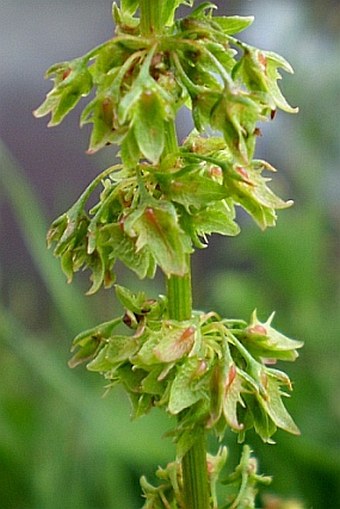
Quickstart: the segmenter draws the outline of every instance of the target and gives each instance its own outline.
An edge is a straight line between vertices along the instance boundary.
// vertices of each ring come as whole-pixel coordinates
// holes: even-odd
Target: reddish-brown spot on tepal
[[[73,69],[69,68],[65,70],[62,75],[62,80],[64,80],[69,76],[72,71],[72,70]]]
[[[184,330],[184,331],[179,337],[176,341],[176,349],[183,354],[190,352],[191,349],[194,343],[194,337],[196,329],[192,326],[191,326]]]
[[[236,167],[236,171],[242,178],[244,183],[251,185],[251,181],[249,179],[249,175],[246,169],[242,167]]]
[[[265,336],[267,335],[267,329],[262,325],[258,324],[254,326],[249,328],[248,330],[250,334]]]
[[[209,476],[211,476],[214,472],[215,468],[214,470],[214,463],[210,460],[208,458],[207,463],[207,471]]]
[[[118,223],[119,227],[122,232],[124,231],[124,218],[123,216],[119,218]]]
[[[111,287],[113,282],[113,276],[111,272],[112,271],[107,270],[105,271],[104,280],[104,287],[107,288]]]
[[[237,372],[235,364],[232,364],[229,369],[228,376],[227,388],[229,388],[231,384],[232,384],[235,379]]]
[[[261,65],[262,66],[265,71],[267,67],[267,60],[265,54],[261,52],[259,52],[258,56],[258,60]]]
[[[102,103],[102,108],[104,120],[108,125],[112,124],[113,116],[112,106],[112,102],[109,98],[105,98],[103,102]]]
[[[146,314],[150,312],[151,308],[152,305],[156,303],[156,300],[154,299],[150,299],[146,300],[141,310],[142,315],[143,314]]]
[[[144,212],[144,216],[147,221],[162,239],[164,243],[168,248],[169,244],[167,237],[167,233],[165,229],[163,228],[161,218],[157,217],[155,210],[151,207],[147,207]]]
[[[146,90],[142,93],[141,98],[141,99],[144,105],[148,107],[150,104],[152,100],[154,95],[152,91],[150,90]]]
[[[277,364],[277,359],[271,358],[262,358],[262,362],[266,365],[273,365]]]
[[[156,222],[156,218],[154,210],[152,207],[147,207],[145,210],[145,216],[147,220],[151,223],[155,224]]]
[[[111,98],[105,98],[102,103],[102,107],[104,111],[107,111],[112,104],[111,100],[109,99]]]
[[[213,177],[221,177],[223,174],[222,169],[220,167],[216,166],[211,166],[209,170],[209,174]]]
[[[201,360],[200,360],[194,372],[193,373],[191,378],[193,379],[197,379],[203,376],[206,372],[208,367],[208,363],[203,359]]]
[[[171,186],[173,190],[173,191],[177,192],[175,191],[180,191],[183,187],[183,183],[175,180],[172,180],[171,182]]]
[[[191,326],[184,330],[179,339],[179,342],[187,342],[189,339],[192,340],[196,330],[194,326]]]

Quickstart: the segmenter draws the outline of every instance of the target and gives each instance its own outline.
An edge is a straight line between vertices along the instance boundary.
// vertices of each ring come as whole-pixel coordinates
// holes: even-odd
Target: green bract
[[[140,278],[153,277],[158,266],[167,280],[167,296],[155,300],[116,285],[116,294],[124,309],[124,314],[78,335],[74,341],[71,368],[85,361],[89,370],[101,373],[110,385],[121,384],[129,395],[135,418],[157,406],[177,419],[171,433],[177,447],[177,461],[156,472],[161,482],[157,489],[142,478],[142,486],[146,501],[143,509],[218,509],[216,482],[228,454],[223,446],[215,456],[205,455],[204,432],[213,431],[220,441],[229,427],[241,442],[252,427],[264,442],[271,442],[277,427],[297,435],[299,430],[284,406],[283,399],[292,388],[288,375],[271,366],[278,361],[294,361],[302,343],[288,338],[271,326],[273,315],[265,322],[260,322],[255,311],[249,322],[224,319],[215,313],[196,312],[191,310],[190,256],[194,249],[206,247],[211,233],[234,236],[240,232],[235,210],[241,206],[262,229],[276,225],[276,211],[290,206],[293,202],[281,200],[270,188],[268,174],[276,171],[269,163],[255,158],[256,141],[260,133],[259,123],[273,119],[278,108],[291,113],[297,111],[287,103],[279,88],[280,69],[292,73],[292,68],[283,58],[272,52],[259,50],[234,37],[252,23],[253,17],[214,17],[215,4],[203,2],[186,17],[175,21],[175,13],[180,4],[192,7],[194,0],[121,0],[120,6],[112,5],[117,35],[80,58],[51,66],[46,75],[54,79],[54,86],[44,102],[34,113],[38,117],[51,113],[50,126],[58,125],[83,96],[92,96],[81,115],[80,124],[92,124],[88,153],[93,153],[107,145],[118,144],[120,163],[98,174],[70,209],[54,221],[48,233],[48,244],[53,246],[68,280],[80,269],[91,269],[89,294],[116,283],[116,261],[122,262]],[[256,462],[245,445],[240,464],[226,482],[225,509],[255,509],[256,483],[267,483],[269,479],[258,476]],[[175,125],[176,116],[182,107],[191,110],[193,130],[179,147]],[[100,188],[96,205],[90,208],[87,203]]]

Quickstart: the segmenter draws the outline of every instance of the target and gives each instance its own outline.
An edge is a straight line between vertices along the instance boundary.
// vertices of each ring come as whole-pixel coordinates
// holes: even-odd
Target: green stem
[[[161,32],[164,27],[161,26],[161,18],[160,14],[162,9],[162,5],[165,0],[140,0],[140,24],[141,34],[145,36],[155,35]]]
[[[172,120],[167,123],[166,130],[166,135],[165,144],[164,155],[169,154],[175,154],[177,153],[179,149],[178,145],[176,129],[176,125],[174,120]]]
[[[207,468],[206,455],[206,443],[204,431],[194,431],[198,433],[195,443],[184,456],[182,460],[183,486],[183,496],[185,509],[209,509],[209,501],[210,497]],[[169,318],[181,321],[188,320],[192,317],[192,297],[190,255],[188,255],[187,266],[188,264],[188,272],[183,276],[171,276],[167,281],[167,290]],[[169,122],[167,130],[167,137],[164,155],[178,152],[178,146],[175,126],[175,122]]]
[[[206,455],[205,432],[200,432],[195,443],[182,459],[183,483],[183,496],[186,509],[209,509],[209,494]],[[180,321],[189,320],[192,315],[192,298],[191,279],[190,258],[188,254],[188,273],[181,277],[177,276],[171,276],[167,281],[167,290],[169,318]],[[160,34],[164,28],[162,25],[162,18],[161,14],[164,0],[140,0],[140,23],[141,35],[148,37]],[[178,154],[178,145],[175,121],[169,121],[167,125],[166,140],[163,157],[169,154]]]
[[[202,431],[198,437],[195,443],[191,448],[184,456],[182,460],[183,485],[183,489],[185,509],[209,509],[209,488],[207,471],[206,452],[206,443],[204,430]]]
[[[205,435],[204,431],[200,431],[194,444],[191,448],[184,456],[182,460],[183,484],[183,496],[185,509],[209,509],[209,489],[206,456],[206,450]],[[171,276],[167,281],[167,290],[169,318],[180,321],[189,320],[192,315],[192,299],[190,257],[188,254],[188,272],[183,276]],[[140,0],[140,22],[141,34],[149,37],[161,33],[164,27],[161,26],[161,12],[163,0]],[[176,154],[178,151],[178,145],[175,122],[171,121],[167,124],[166,142],[163,157],[169,154]]]
[[[171,276],[167,281],[167,288],[168,306],[169,318],[181,321],[190,320],[192,313],[192,300],[191,281],[190,260],[188,256],[188,267],[189,265],[188,273],[183,276]]]
[[[185,509],[209,509],[209,488],[206,457],[206,445],[205,434],[203,430],[198,432],[197,429],[193,432],[198,433],[195,443],[182,459],[183,485],[183,496]],[[171,276],[167,281],[167,289],[169,318],[177,320],[190,320],[192,313],[191,272],[189,267],[188,273],[182,277],[176,276]]]

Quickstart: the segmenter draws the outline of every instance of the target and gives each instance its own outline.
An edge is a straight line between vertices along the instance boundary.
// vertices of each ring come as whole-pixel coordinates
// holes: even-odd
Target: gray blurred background
[[[112,36],[111,0],[0,0],[0,235],[0,372],[0,509],[129,509],[141,507],[137,478],[170,459],[173,449],[169,439],[160,439],[170,423],[157,413],[137,423],[129,423],[129,405],[119,390],[101,400],[103,380],[82,370],[69,371],[66,365],[71,338],[83,328],[109,318],[116,305],[110,292],[103,292],[90,299],[83,296],[88,284],[81,275],[72,287],[67,286],[57,264],[46,250],[44,238],[48,223],[70,206],[93,176],[113,162],[114,151],[109,148],[94,156],[86,156],[89,130],[78,130],[79,107],[58,128],[46,129],[47,119],[35,120],[31,113],[42,101],[52,85],[43,79],[44,71],[53,63],[77,57]],[[282,87],[290,103],[301,108],[297,117],[280,113],[272,124],[264,126],[257,153],[279,169],[272,186],[284,197],[295,199],[295,208],[280,213],[277,229],[262,233],[244,216],[242,233],[235,239],[212,237],[209,249],[194,255],[195,307],[214,309],[228,316],[247,318],[255,306],[264,320],[272,310],[277,310],[276,325],[289,335],[306,341],[297,364],[286,368],[296,385],[293,397],[288,405],[302,431],[302,438],[288,437],[279,431],[276,446],[263,446],[253,435],[249,439],[259,458],[262,472],[275,475],[268,492],[284,498],[301,500],[306,508],[340,507],[340,355],[340,268],[339,264],[340,212],[340,3],[335,0],[232,0],[216,2],[226,14],[256,15],[254,24],[240,37],[253,45],[280,53],[294,66],[295,76],[283,75]],[[122,268],[120,283],[147,287],[151,293],[163,290],[161,281],[138,283]],[[191,129],[188,118],[183,116],[178,127],[182,137]],[[238,455],[234,434],[226,438],[234,461]]]

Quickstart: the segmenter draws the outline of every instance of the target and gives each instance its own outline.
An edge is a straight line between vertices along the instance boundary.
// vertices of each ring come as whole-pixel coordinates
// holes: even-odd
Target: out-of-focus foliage
[[[280,497],[304,500],[306,508],[336,507],[340,496],[339,428],[340,424],[339,370],[340,292],[339,242],[340,232],[339,166],[340,160],[338,91],[340,78],[339,40],[328,28],[327,38],[307,16],[298,31],[286,35],[287,52],[278,47],[292,63],[296,71],[295,90],[288,93],[300,107],[300,114],[291,121],[279,119],[279,141],[273,134],[265,157],[287,172],[291,187],[290,196],[297,202],[294,207],[280,216],[277,228],[260,236],[254,226],[245,224],[243,236],[229,241],[214,239],[216,248],[211,271],[208,267],[213,247],[209,250],[209,260],[196,256],[195,269],[202,282],[197,287],[196,307],[217,308],[222,313],[247,318],[256,303],[263,320],[273,308],[277,310],[275,325],[306,343],[298,364],[290,367],[289,372],[295,387],[295,396],[287,404],[301,430],[302,437],[277,436],[278,445],[261,445],[254,437],[251,441],[260,459],[260,471],[273,473],[274,480],[264,501],[264,506],[281,508],[294,506],[278,502]],[[143,471],[150,477],[155,463],[164,464],[170,455],[170,440],[160,437],[171,425],[156,413],[130,425],[128,404],[119,391],[100,400],[101,382],[93,375],[70,371],[66,366],[70,338],[78,331],[112,315],[100,294],[91,316],[86,298],[66,285],[44,244],[45,222],[28,186],[16,172],[1,147],[0,172],[2,194],[24,226],[22,233],[32,258],[27,258],[27,268],[33,261],[39,272],[25,281],[14,274],[1,290],[0,323],[0,363],[2,382],[0,386],[0,498],[2,509],[132,509],[142,506],[137,487],[136,494],[130,488]],[[230,461],[234,460],[232,444],[235,436],[228,435]]]

